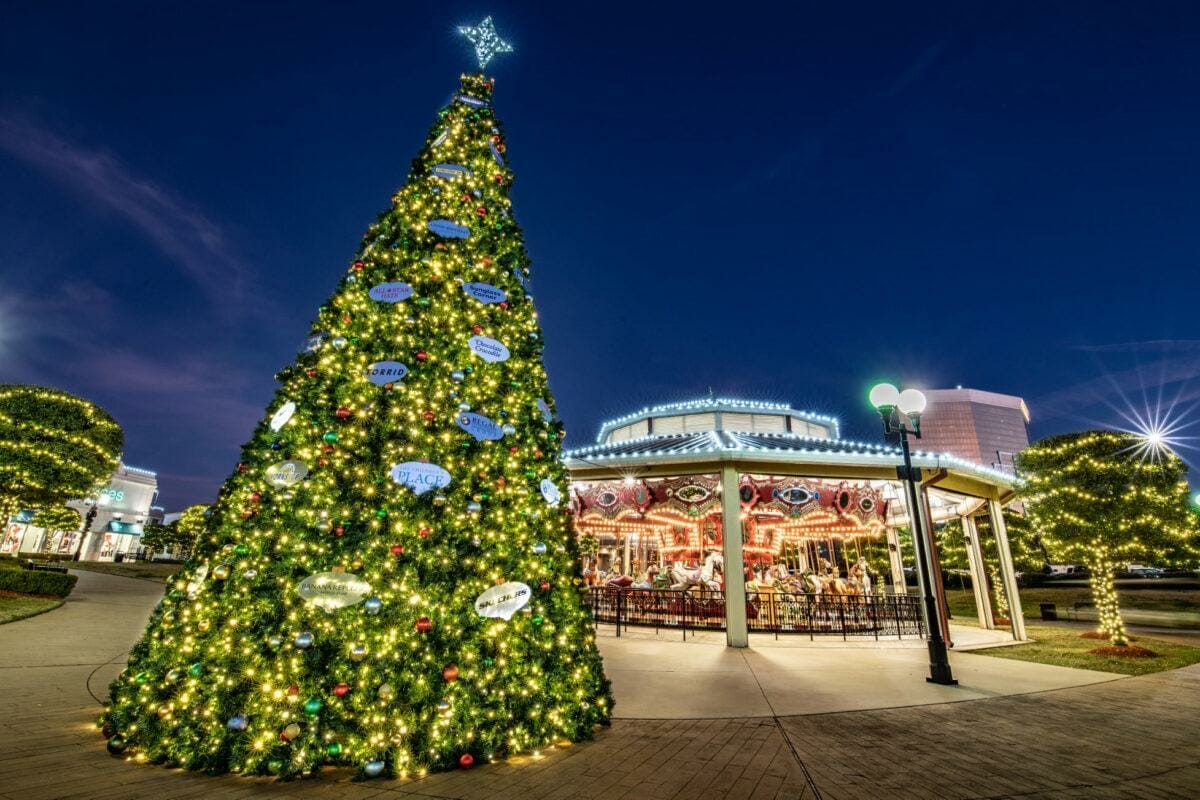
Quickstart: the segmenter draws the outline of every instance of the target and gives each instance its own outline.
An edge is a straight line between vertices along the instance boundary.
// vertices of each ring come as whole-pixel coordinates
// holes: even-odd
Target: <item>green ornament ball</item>
[[[340,743],[336,742],[331,742],[326,749],[329,757],[336,757],[340,755],[342,751],[342,747]]]
[[[135,683],[142,685],[146,683],[149,677],[145,672],[139,672],[134,679]]]
[[[239,544],[234,547],[234,552],[238,555],[245,555],[249,553],[249,547],[244,544]]]
[[[277,775],[281,773],[284,767],[284,762],[279,759],[272,759],[267,764],[267,769],[270,774]]]
[[[203,671],[203,667],[201,663],[198,662],[191,665],[188,670],[189,675],[193,677],[199,677]]]
[[[533,616],[532,620],[533,624],[539,626],[543,624],[545,620],[541,613]]]
[[[388,510],[385,508],[380,508],[375,511],[375,516],[380,519],[384,519],[388,517]]]
[[[322,707],[322,703],[320,699],[314,697],[307,700],[304,704],[303,708],[305,713],[309,715],[315,715],[319,713]]]
[[[337,433],[333,431],[328,431],[324,433],[322,438],[325,442],[331,444],[337,442],[339,437]]]
[[[127,743],[124,737],[119,735],[113,735],[108,741],[106,745],[109,753],[115,756],[123,754],[127,748]]]

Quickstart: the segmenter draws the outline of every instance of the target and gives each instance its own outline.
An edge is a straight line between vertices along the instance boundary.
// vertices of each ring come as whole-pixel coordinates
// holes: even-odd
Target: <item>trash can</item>
[[[114,555],[114,562],[119,563],[123,562],[124,558],[124,554],[119,552]]]
[[[1041,603],[1040,606],[1041,619],[1044,621],[1054,621],[1058,620],[1057,612],[1055,603]]]

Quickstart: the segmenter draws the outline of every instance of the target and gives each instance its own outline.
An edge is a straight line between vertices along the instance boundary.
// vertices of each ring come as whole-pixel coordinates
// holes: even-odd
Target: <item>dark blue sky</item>
[[[1189,3],[721,4],[336,3],[63,3],[6,1],[0,17],[0,380],[56,385],[102,403],[126,428],[128,463],[159,470],[163,503],[171,508],[212,497],[274,391],[273,373],[290,360],[369,224],[402,182],[434,115],[471,63],[469,47],[453,31],[490,13],[518,52],[495,61],[496,103],[518,176],[513,199],[530,250],[552,384],[574,445],[590,441],[600,421],[652,402],[717,393],[782,401],[840,416],[849,436],[878,436],[864,390],[876,376],[928,386],[967,385],[1026,396],[1037,436],[1122,420],[1118,412],[1162,397],[1186,417],[1200,395],[1196,265],[1200,239],[1200,9]]]

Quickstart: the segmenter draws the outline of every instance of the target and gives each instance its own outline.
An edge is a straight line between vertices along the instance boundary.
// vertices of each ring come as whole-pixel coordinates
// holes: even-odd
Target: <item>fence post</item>
[[[622,594],[619,588],[614,590],[616,594],[616,636],[621,637],[622,603]]]
[[[843,636],[843,640],[847,641],[847,634],[845,616],[845,604],[843,599],[839,597],[839,601],[837,604],[839,621]]]
[[[899,640],[902,640],[903,636],[903,628],[900,617],[900,607],[899,596],[893,596],[893,613],[896,626],[896,630]]]

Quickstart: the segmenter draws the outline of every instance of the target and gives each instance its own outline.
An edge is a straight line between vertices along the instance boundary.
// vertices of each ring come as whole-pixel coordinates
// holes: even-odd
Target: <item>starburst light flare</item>
[[[485,69],[490,60],[497,54],[514,52],[512,45],[501,38],[495,29],[491,15],[486,17],[478,26],[460,26],[458,30],[463,35],[472,43],[481,70]]]

